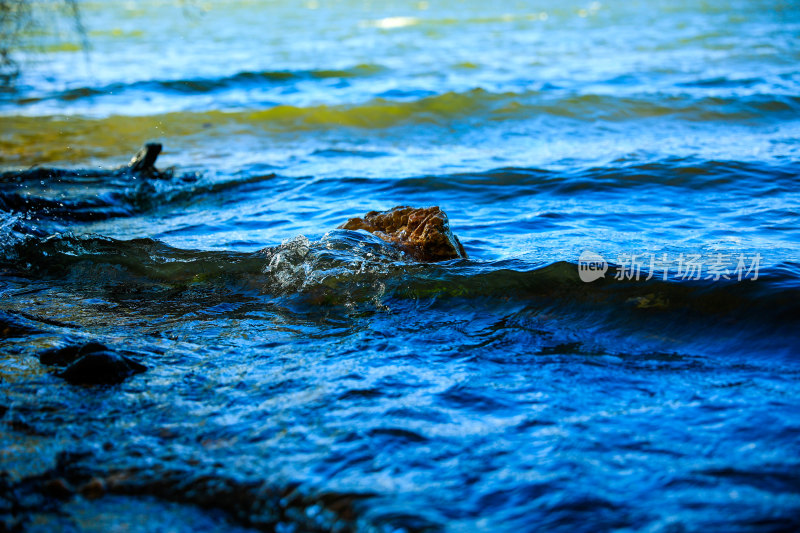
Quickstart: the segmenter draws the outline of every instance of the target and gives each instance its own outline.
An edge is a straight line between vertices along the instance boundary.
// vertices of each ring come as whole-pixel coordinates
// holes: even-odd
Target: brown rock
[[[86,499],[93,500],[100,498],[106,493],[106,485],[104,481],[96,477],[90,480],[80,488],[80,492]]]
[[[394,243],[414,259],[424,262],[433,262],[468,257],[458,238],[451,231],[447,216],[439,207],[417,208],[399,206],[384,212],[373,211],[361,218],[352,218],[342,225],[338,229],[365,230],[388,242]]]
[[[44,492],[52,497],[60,499],[66,499],[73,495],[73,490],[63,478],[55,478],[47,481],[44,485]]]

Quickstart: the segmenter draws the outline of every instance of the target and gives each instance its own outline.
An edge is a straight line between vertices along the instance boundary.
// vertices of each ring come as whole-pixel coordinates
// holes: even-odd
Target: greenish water
[[[4,527],[43,531],[171,530],[378,531],[790,531],[800,527],[799,303],[800,299],[800,11],[793,2],[366,2],[301,2],[79,2],[91,50],[86,55],[70,18],[53,2],[36,3],[37,21],[15,55],[23,69],[15,85],[0,92],[0,514]],[[397,205],[442,206],[470,258],[435,264],[414,263],[375,236],[334,229],[348,218]],[[47,362],[46,350],[91,342],[147,367],[116,385],[74,386]],[[113,171],[147,140],[165,144],[158,167],[175,166],[170,180]],[[582,282],[579,257],[589,250],[609,263],[605,278]],[[684,268],[692,256],[703,264],[698,272]]]

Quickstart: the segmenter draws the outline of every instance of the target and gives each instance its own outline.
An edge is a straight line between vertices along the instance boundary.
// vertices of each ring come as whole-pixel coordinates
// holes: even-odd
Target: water
[[[2,463],[0,510],[5,526],[35,530],[517,531],[786,531],[800,528],[800,377],[798,324],[800,293],[800,70],[800,10],[791,2],[435,2],[80,2],[91,50],[87,57],[67,15],[46,2],[35,8],[40,21],[17,56],[23,68],[15,87],[0,92],[0,280]],[[435,264],[413,263],[376,237],[334,229],[350,217],[403,204],[442,206],[470,258]],[[71,386],[38,358],[45,349],[96,341],[148,367],[117,386]],[[150,139],[166,145],[158,167],[175,166],[173,179],[158,181],[111,171]],[[580,279],[579,256],[588,249],[609,262],[605,278],[588,283]],[[695,256],[703,263],[700,279],[677,274],[677,260]],[[626,260],[633,254],[643,264],[638,281]],[[718,256],[727,278],[714,279],[713,263]],[[63,168],[61,172],[19,172],[33,166]]]

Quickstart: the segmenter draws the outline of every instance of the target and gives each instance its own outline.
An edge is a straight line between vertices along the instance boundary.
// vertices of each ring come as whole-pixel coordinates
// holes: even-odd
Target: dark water
[[[23,75],[0,95],[0,511],[2,527],[41,531],[638,531],[790,531],[800,529],[800,93],[800,10],[791,2],[548,3],[480,2],[81,3],[91,48],[88,63],[66,16],[43,5],[22,57]],[[333,229],[350,217],[397,205],[442,206],[470,258],[422,265],[372,235]],[[72,385],[43,353],[92,342],[147,368],[114,385]],[[168,180],[112,171],[149,139],[166,144],[158,167],[176,166]],[[607,260],[605,278],[583,282],[578,259],[586,250]]]

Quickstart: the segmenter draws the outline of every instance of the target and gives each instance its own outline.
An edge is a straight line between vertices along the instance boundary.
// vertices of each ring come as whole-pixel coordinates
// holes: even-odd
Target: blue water
[[[21,73],[0,95],[0,524],[30,531],[603,531],[790,531],[800,529],[800,201],[800,12],[793,2],[433,2],[308,2],[78,2],[89,50],[61,2],[37,3],[13,53]],[[349,218],[400,205],[441,206],[470,258],[419,264],[374,235],[335,229]],[[73,385],[42,354],[94,342],[147,368],[115,385]],[[160,179],[116,170],[148,140],[164,143],[157,167],[173,171]],[[606,260],[605,277],[586,282],[579,257],[587,251]],[[687,274],[684,263],[693,256],[702,268]]]

